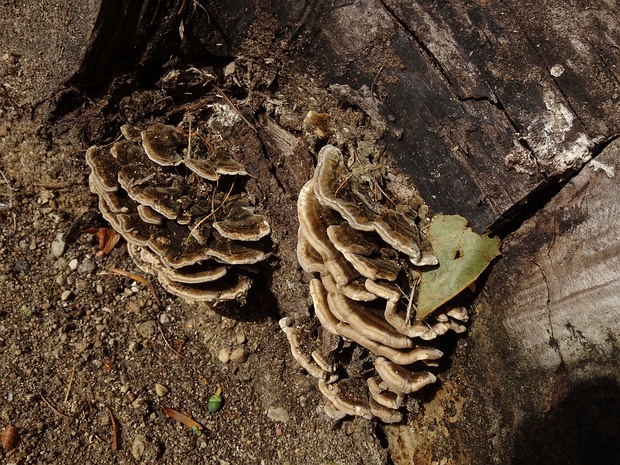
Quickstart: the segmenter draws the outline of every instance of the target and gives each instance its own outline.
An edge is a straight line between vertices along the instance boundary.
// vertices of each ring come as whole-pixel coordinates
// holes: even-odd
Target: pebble
[[[96,290],[97,294],[103,294],[103,286],[99,283],[97,283],[96,286]]]
[[[268,417],[273,420],[276,421],[284,422],[285,423],[289,421],[289,415],[287,411],[287,410],[282,407],[269,407],[267,414]]]
[[[78,272],[81,273],[89,273],[94,271],[95,270],[95,266],[92,260],[88,257],[86,257],[78,267]]]
[[[223,348],[219,351],[218,356],[219,360],[223,363],[225,364],[229,362],[230,358],[230,352],[227,348]]]
[[[138,332],[142,337],[147,338],[152,338],[157,332],[157,322],[154,320],[149,320],[143,322],[138,325]]]
[[[73,294],[71,290],[66,290],[62,292],[61,296],[61,300],[64,301],[68,300],[72,295]]]
[[[139,435],[134,438],[133,444],[132,442],[131,452],[135,459],[139,460],[143,456],[146,449],[146,445],[147,441],[146,436],[142,435]]]
[[[61,274],[57,276],[55,281],[58,286],[63,286],[66,284],[67,280],[66,276],[63,274]]]
[[[121,393],[125,394],[129,391],[130,387],[129,384],[124,384],[126,385],[121,386],[120,391]]]
[[[236,336],[236,340],[238,344],[244,344],[246,340],[246,337],[244,333],[243,332],[239,332]]]
[[[56,238],[52,241],[51,248],[51,253],[57,258],[61,257],[65,250],[66,244],[63,238],[63,234],[62,233],[58,233]]]
[[[157,383],[155,384],[155,388],[156,394],[160,397],[162,397],[166,395],[169,391],[169,389],[163,385],[159,383]]]
[[[19,258],[15,261],[14,265],[14,269],[17,273],[26,272],[30,269],[30,265],[29,265],[28,261],[23,258]]]
[[[170,322],[170,318],[166,313],[162,313],[159,317],[159,320],[161,324],[166,324]]]
[[[244,363],[246,360],[248,355],[244,349],[240,347],[234,350],[230,355],[230,360],[236,363]]]
[[[76,280],[75,289],[78,291],[83,291],[87,289],[88,285],[87,281],[79,280],[77,282]]]
[[[72,270],[76,270],[78,267],[79,261],[75,258],[69,262],[68,267]]]

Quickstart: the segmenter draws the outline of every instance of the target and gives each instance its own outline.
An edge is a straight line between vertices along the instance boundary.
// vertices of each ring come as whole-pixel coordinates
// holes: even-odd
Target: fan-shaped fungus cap
[[[336,409],[349,415],[357,416],[361,416],[368,419],[372,419],[372,414],[370,410],[366,391],[365,391],[362,380],[354,379],[345,379],[336,384],[328,384],[323,381],[319,380],[318,387],[322,394],[333,404]],[[361,386],[354,386],[355,383]]]
[[[238,300],[243,298],[247,293],[251,286],[251,278],[234,273],[228,275],[224,278],[215,281],[191,285],[177,282],[169,279],[161,274],[158,275],[158,280],[168,292],[192,301],[210,301],[208,302],[221,301]]]
[[[378,374],[392,392],[406,394],[418,391],[427,385],[434,383],[437,378],[432,373],[423,371],[410,371],[400,365],[382,357],[375,358],[375,368]]]
[[[180,152],[189,145],[187,136],[180,131],[174,126],[157,123],[156,124],[141,132],[142,144],[147,155],[151,160],[162,166],[175,166],[181,163],[182,159]]]
[[[334,146],[328,145],[320,150],[314,177],[314,191],[319,202],[341,214],[353,228],[362,231],[376,231],[386,243],[409,256],[413,264],[418,265],[437,264],[436,258],[429,249],[423,252],[420,248],[420,235],[417,227],[400,212],[386,208],[382,208],[380,213],[376,210],[371,199],[366,196],[363,191],[355,186],[350,172],[346,167],[340,150]]]
[[[364,338],[372,340],[389,347],[400,349],[413,347],[413,343],[409,337],[399,333],[384,320],[359,303],[349,299],[339,292],[332,279],[329,275],[324,275],[322,279],[323,284],[328,291],[327,300],[331,313],[341,322],[347,323],[351,328]]]
[[[400,423],[403,419],[402,412],[387,407],[383,405],[376,401],[374,397],[370,399],[370,410],[373,415],[378,418],[385,423],[391,424],[394,423]]]
[[[298,238],[296,252],[299,265],[308,273],[319,273],[321,274],[325,272],[325,267],[322,258],[314,248],[310,244],[306,238],[301,227],[298,230]]]
[[[222,173],[247,174],[242,165],[226,154],[214,154],[208,162],[206,142],[199,136],[190,144],[189,138],[175,127],[159,123],[141,131],[126,124],[121,130],[126,139],[114,143],[110,150],[94,146],[87,151],[87,161],[92,170],[89,178],[92,190],[99,195],[99,205],[103,216],[128,242],[130,255],[142,270],[156,275],[164,288],[170,292],[190,300],[215,302],[243,298],[247,293],[252,280],[244,272],[235,270],[235,265],[250,265],[265,259],[269,255],[262,249],[268,244],[262,238],[271,232],[265,216],[255,214],[241,183],[236,184],[229,179],[217,181]],[[217,222],[214,213],[216,205],[218,213]],[[214,168],[206,174],[207,165]]]
[[[337,379],[336,375],[325,370],[315,362],[307,359],[302,353],[300,349],[301,341],[299,331],[293,327],[290,318],[286,317],[280,320],[279,323],[280,328],[285,332],[287,339],[291,348],[291,352],[297,363],[310,374],[322,382],[326,381],[333,382]]]
[[[114,192],[118,190],[119,186],[117,175],[118,170],[115,159],[110,152],[100,147],[90,147],[86,153],[86,159],[87,163],[91,169],[91,190],[96,193],[109,192]]]
[[[241,202],[237,202],[231,207],[229,212],[225,219],[213,223],[213,227],[219,232],[221,236],[232,240],[247,241],[257,241],[271,232],[270,226],[265,216],[254,213],[252,208],[246,204]]]

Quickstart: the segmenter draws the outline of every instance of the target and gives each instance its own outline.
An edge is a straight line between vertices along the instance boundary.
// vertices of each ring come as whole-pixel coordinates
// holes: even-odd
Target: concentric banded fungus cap
[[[237,179],[236,174],[247,175],[244,166],[222,150],[208,154],[206,137],[196,136],[190,148],[190,138],[176,127],[157,123],[143,130],[127,125],[121,129],[125,139],[114,143],[110,150],[94,146],[87,151],[87,161],[92,170],[90,177],[91,190],[99,195],[100,209],[104,217],[128,242],[130,255],[142,270],[155,275],[166,290],[189,300],[214,302],[245,298],[251,283],[246,267],[266,259],[270,227],[266,217],[257,213],[244,190],[244,182]],[[211,176],[203,176],[209,166]]]
[[[364,383],[361,379],[345,379],[336,384],[327,384],[319,379],[318,386],[320,391],[333,405],[336,409],[349,415],[357,416],[361,416],[368,419],[372,419],[372,414],[370,410],[367,394]]]
[[[342,154],[339,149],[328,144],[319,151],[317,165],[314,176],[314,191],[320,203],[340,213],[349,223],[353,228],[362,231],[376,231],[386,243],[408,256],[414,265],[435,265],[437,261],[427,242],[422,244],[429,250],[420,249],[421,238],[418,228],[401,213],[382,206],[381,211],[377,211],[377,206],[364,192],[365,188],[356,183],[354,178],[346,167]]]
[[[388,386],[389,390],[396,393],[407,394],[418,391],[427,385],[434,383],[437,378],[432,373],[424,371],[410,371],[403,367],[382,357],[375,358],[375,368],[382,380]]]
[[[247,241],[257,241],[271,232],[270,226],[265,216],[253,213],[253,209],[245,202],[235,202],[231,208],[225,220],[217,221],[213,223],[213,227],[219,232],[221,236],[232,240]]]
[[[182,160],[180,153],[188,144],[188,139],[186,135],[179,131],[176,127],[157,123],[155,125],[141,132],[142,143],[145,151],[149,158],[156,163],[163,166],[174,166],[179,164]]]

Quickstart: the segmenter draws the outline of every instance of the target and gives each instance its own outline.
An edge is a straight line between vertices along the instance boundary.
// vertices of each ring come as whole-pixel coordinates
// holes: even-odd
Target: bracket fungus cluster
[[[89,179],[91,190],[99,196],[99,207],[103,216],[127,241],[129,253],[139,268],[155,276],[167,291],[193,301],[219,302],[244,298],[251,284],[248,267],[267,258],[266,236],[270,235],[270,226],[266,217],[256,212],[249,197],[244,190],[244,178],[248,174],[243,164],[236,160],[223,148],[216,149],[205,136],[193,132],[186,133],[174,126],[157,123],[143,130],[127,125],[120,128],[124,137],[110,146],[89,148],[86,156],[91,172]]]
[[[420,281],[421,269],[439,263],[429,242],[416,224],[414,208],[396,205],[384,195],[373,196],[373,179],[369,172],[378,167],[354,161],[349,167],[338,147],[328,145],[321,149],[313,178],[303,188],[298,197],[299,226],[297,255],[299,263],[306,272],[314,274],[309,286],[318,327],[296,327],[290,318],[281,319],[280,325],[287,337],[294,357],[301,366],[317,379],[319,389],[326,399],[325,412],[333,418],[355,415],[391,423],[400,421],[407,396],[436,381],[436,376],[426,368],[436,366],[443,353],[428,342],[449,331],[464,332],[468,314],[464,308],[439,308],[422,317],[416,312],[417,285]]]

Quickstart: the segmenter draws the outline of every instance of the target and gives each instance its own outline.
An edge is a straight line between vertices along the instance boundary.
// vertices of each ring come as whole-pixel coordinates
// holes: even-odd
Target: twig
[[[415,290],[420,279],[420,277],[417,278],[412,284],[409,300],[406,313],[406,317],[405,324],[409,326],[411,318],[413,308],[415,312],[417,312],[417,308],[413,305],[413,299]]]
[[[132,273],[128,271],[112,267],[107,269],[110,272],[122,276],[127,277],[144,285],[147,287],[155,299],[158,307],[162,308],[162,303],[159,298],[151,282],[145,278],[139,275]]]
[[[158,321],[157,324],[160,333],[167,347],[178,356],[185,360],[187,360],[187,358],[179,352],[173,348],[166,338],[163,332],[163,330],[160,323]]]
[[[374,78],[372,82],[370,90],[372,96],[373,94],[374,96],[374,91],[376,83],[385,66],[386,65],[382,65],[377,73]]]
[[[71,375],[67,389],[66,394],[64,401],[65,405],[68,401],[74,378],[75,370],[75,364],[72,369]]]
[[[199,226],[200,227],[202,223],[208,219],[212,216],[221,208],[222,208],[225,203],[230,195],[234,186],[234,182],[233,181],[229,190],[220,204],[214,211],[212,205],[212,211],[207,215],[200,220],[193,228],[195,232]]]
[[[118,449],[119,435],[118,425],[116,420],[110,407],[108,406],[107,408],[109,416],[113,431],[112,443],[112,447],[111,445],[113,451],[117,451]]]
[[[74,419],[74,417],[63,413],[60,411],[50,403],[42,393],[40,390],[38,393],[45,403],[57,414],[67,419]]]
[[[220,94],[233,109],[242,119],[248,126],[256,132],[258,132],[257,130],[244,116],[236,107],[234,104],[225,94],[218,86],[212,83],[212,85],[216,91]]]

